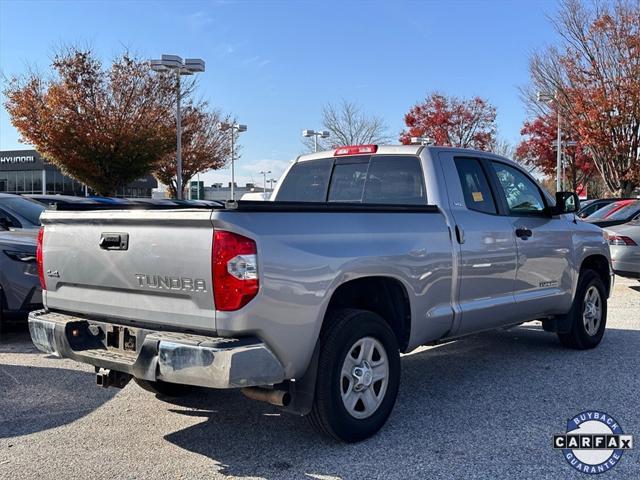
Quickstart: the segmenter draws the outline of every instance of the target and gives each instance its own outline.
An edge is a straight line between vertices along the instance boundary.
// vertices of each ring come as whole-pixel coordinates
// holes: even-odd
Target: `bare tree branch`
[[[330,137],[326,139],[318,138],[318,150],[328,150],[339,146],[365,144],[381,144],[388,143],[391,138],[388,134],[388,129],[384,122],[381,118],[365,113],[359,105],[353,102],[343,100],[338,104],[327,103],[322,109],[322,127],[330,132]],[[314,138],[306,138],[302,141],[309,151],[314,151]]]

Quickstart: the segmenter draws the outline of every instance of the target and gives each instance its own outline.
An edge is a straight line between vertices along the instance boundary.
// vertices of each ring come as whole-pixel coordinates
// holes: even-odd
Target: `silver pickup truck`
[[[176,395],[190,386],[241,389],[249,397],[281,406],[286,411],[307,416],[320,432],[350,443],[372,435],[382,427],[394,406],[400,382],[400,354],[426,344],[434,344],[477,332],[538,320],[568,348],[593,349],[602,340],[613,279],[608,245],[600,228],[576,220],[577,196],[561,192],[553,199],[516,163],[486,152],[438,147],[361,145],[301,156],[289,167],[271,201],[226,203],[218,208],[85,210],[46,210],[42,217],[38,257],[45,309],[30,313],[30,332],[35,345],[42,351],[94,365],[99,385],[123,386],[132,377],[145,388],[166,395]]]

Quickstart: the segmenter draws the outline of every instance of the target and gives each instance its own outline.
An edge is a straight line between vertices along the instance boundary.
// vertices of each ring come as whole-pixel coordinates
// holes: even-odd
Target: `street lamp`
[[[176,55],[162,55],[160,60],[151,60],[150,65],[152,70],[160,73],[175,72],[177,88],[176,121],[177,131],[177,150],[176,154],[177,172],[176,179],[177,195],[177,199],[182,199],[182,169],[181,146],[181,100],[180,77],[183,75],[192,75],[192,74],[205,71],[205,62],[201,59],[195,59],[191,58],[183,60],[182,58]]]
[[[549,103],[555,101],[557,112],[557,138],[556,142],[557,147],[556,166],[556,191],[561,191],[562,185],[561,186],[562,178],[561,180],[562,171],[562,156],[561,133],[561,115],[560,106],[558,100],[558,90],[553,94],[539,91],[537,97],[538,101],[544,101]]]
[[[218,122],[217,126],[217,130],[222,131],[231,130],[231,173],[232,177],[231,188],[231,200],[235,202],[235,182],[234,159],[234,141],[236,132],[241,133],[247,131],[247,125],[235,123]]]
[[[266,175],[272,173],[271,171],[263,171],[259,172],[263,175],[263,193],[266,193],[266,188],[267,190],[266,184],[267,180],[266,179]]]
[[[570,147],[577,147],[577,142],[572,140],[568,141],[561,142],[562,147],[564,147],[565,151],[563,154],[564,157],[568,157],[567,150]],[[565,163],[568,163],[563,160],[561,163],[562,165],[561,174],[562,184],[561,182],[560,187],[563,191],[566,187],[565,176]],[[552,150],[556,150],[558,145],[556,141],[551,143]]]
[[[314,151],[317,152],[318,150],[318,137],[323,138],[327,138],[330,136],[330,132],[325,130],[321,131],[317,131],[310,129],[306,129],[302,131],[302,135],[305,137],[309,138],[310,137],[314,137]]]
[[[273,179],[273,178],[268,180],[270,184],[270,188],[273,193],[274,186],[273,188],[273,185],[275,183],[277,183],[277,179]]]

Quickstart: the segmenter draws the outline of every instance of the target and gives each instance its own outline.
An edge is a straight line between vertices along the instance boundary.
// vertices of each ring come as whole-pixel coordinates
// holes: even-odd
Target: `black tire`
[[[195,387],[188,385],[177,384],[160,381],[150,381],[138,378],[134,378],[135,382],[142,388],[147,391],[160,395],[170,397],[180,397],[191,393]]]
[[[372,436],[384,425],[394,406],[398,392],[401,370],[398,344],[394,333],[386,322],[378,315],[370,311],[351,309],[341,309],[329,313],[325,320],[328,326],[321,336],[318,369],[314,402],[308,418],[315,429],[323,434],[343,442],[357,442]],[[370,336],[383,347],[389,364],[386,388],[381,394],[383,384],[374,381],[365,389],[379,387],[373,395],[379,396],[377,408],[367,418],[356,418],[348,411],[343,402],[341,390],[345,379],[341,373],[343,364],[350,353],[353,357],[355,343]],[[374,349],[374,355],[379,352]]]
[[[573,304],[568,316],[568,321],[570,325],[570,329],[568,333],[558,333],[559,339],[562,345],[568,348],[583,350],[596,347],[602,340],[606,326],[607,314],[607,301],[606,290],[601,278],[594,270],[584,270],[580,275]],[[598,290],[599,295],[601,314],[599,326],[593,333],[589,333],[584,321],[583,316],[585,309],[585,297],[587,293],[592,287]]]

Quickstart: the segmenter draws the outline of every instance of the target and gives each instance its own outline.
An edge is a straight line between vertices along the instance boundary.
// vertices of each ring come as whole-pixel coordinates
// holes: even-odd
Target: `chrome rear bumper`
[[[104,368],[131,374],[135,377],[153,381],[159,380],[174,383],[216,388],[234,388],[275,384],[284,381],[284,369],[268,346],[256,338],[227,338],[151,330],[84,318],[66,314],[39,310],[29,313],[29,328],[33,344],[43,352]]]

